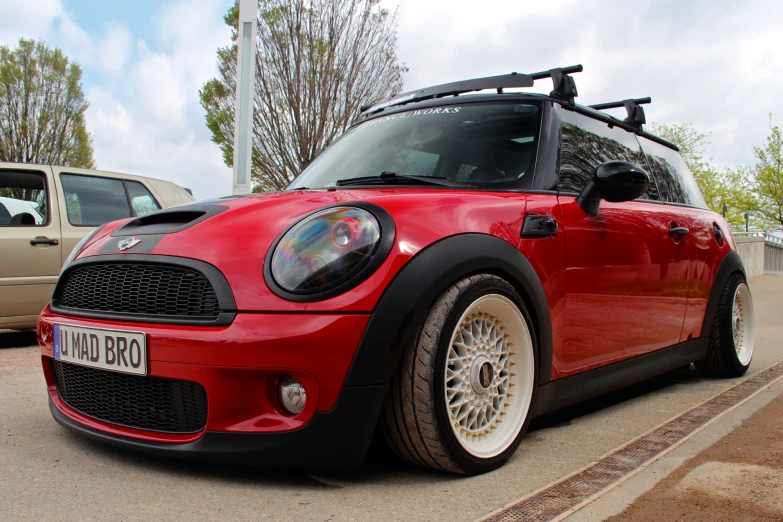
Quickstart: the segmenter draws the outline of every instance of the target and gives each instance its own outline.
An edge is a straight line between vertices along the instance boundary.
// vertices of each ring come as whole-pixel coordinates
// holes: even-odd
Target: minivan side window
[[[684,204],[700,207],[707,208],[705,201],[691,172],[678,152],[670,148],[643,137],[639,137],[640,141],[648,162],[658,182],[662,200],[669,202]]]
[[[26,171],[0,171],[0,226],[16,227],[43,226],[48,223],[48,198],[44,174]]]
[[[581,192],[591,180],[595,168],[606,161],[617,160],[632,162],[646,169],[647,165],[645,159],[635,135],[623,129],[572,111],[563,110],[561,114],[562,118],[558,191],[576,193]],[[656,183],[651,174],[650,186],[646,194],[638,199],[659,200]]]
[[[122,180],[92,176],[87,176],[62,173],[60,177],[64,192],[68,218],[71,225],[80,226],[99,226],[111,221],[131,217],[131,212]]]
[[[126,180],[125,184],[132,209],[136,217],[140,217],[144,216],[160,209],[160,206],[144,185],[138,182]]]

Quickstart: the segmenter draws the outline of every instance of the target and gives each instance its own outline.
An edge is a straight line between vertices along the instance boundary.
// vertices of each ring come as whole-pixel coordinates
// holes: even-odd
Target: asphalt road
[[[478,477],[462,478],[408,467],[388,458],[383,452],[375,452],[362,469],[352,473],[307,473],[295,471],[209,466],[150,457],[106,447],[69,433],[54,422],[49,413],[38,351],[31,334],[0,334],[0,520],[61,519],[240,519],[294,521],[354,520],[445,520],[473,520],[579,469],[613,449],[742,380],[713,380],[700,378],[694,371],[680,370],[537,421],[512,460],[500,470]],[[746,378],[783,359],[783,276],[763,276],[752,281],[757,323],[756,354]]]

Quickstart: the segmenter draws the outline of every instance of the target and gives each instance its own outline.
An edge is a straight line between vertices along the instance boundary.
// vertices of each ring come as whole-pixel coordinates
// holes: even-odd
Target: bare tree
[[[70,62],[60,49],[49,49],[43,42],[21,39],[16,50],[0,45],[0,161],[51,164],[75,167],[94,168],[92,140],[85,123],[85,113],[89,105],[85,99],[81,84],[82,71],[78,64]]]
[[[267,191],[285,188],[319,153],[327,145],[339,135],[359,113],[359,107],[364,103],[380,100],[398,93],[402,87],[402,76],[407,69],[397,59],[397,15],[380,7],[379,0],[260,0],[259,4],[253,127],[252,175],[257,190]],[[233,45],[218,50],[219,77],[208,81],[199,92],[214,142],[220,145],[226,164],[232,166],[234,135],[234,100],[236,81],[238,3],[225,16],[225,22],[233,28]]]

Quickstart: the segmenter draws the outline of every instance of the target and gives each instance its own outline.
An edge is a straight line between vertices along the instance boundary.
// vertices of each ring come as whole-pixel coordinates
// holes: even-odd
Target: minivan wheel
[[[510,284],[495,275],[480,274],[465,278],[451,286],[437,299],[426,318],[406,345],[401,365],[393,381],[384,409],[381,426],[387,444],[402,458],[419,465],[462,474],[482,473],[497,468],[510,458],[518,446],[530,420],[530,407],[536,382],[535,336],[529,314],[520,296]]]
[[[707,376],[724,377],[737,377],[743,375],[749,367],[752,359],[755,336],[755,319],[752,299],[748,285],[743,275],[738,273],[731,276],[721,294],[719,303],[709,340],[709,346],[706,358],[695,363],[696,368],[703,374]]]

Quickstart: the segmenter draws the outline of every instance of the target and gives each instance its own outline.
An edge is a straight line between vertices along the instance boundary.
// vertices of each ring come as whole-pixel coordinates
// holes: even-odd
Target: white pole
[[[252,193],[251,167],[252,157],[252,132],[254,101],[255,59],[257,26],[257,14],[258,0],[240,0],[239,5],[237,80],[236,88],[233,172],[233,195]]]

